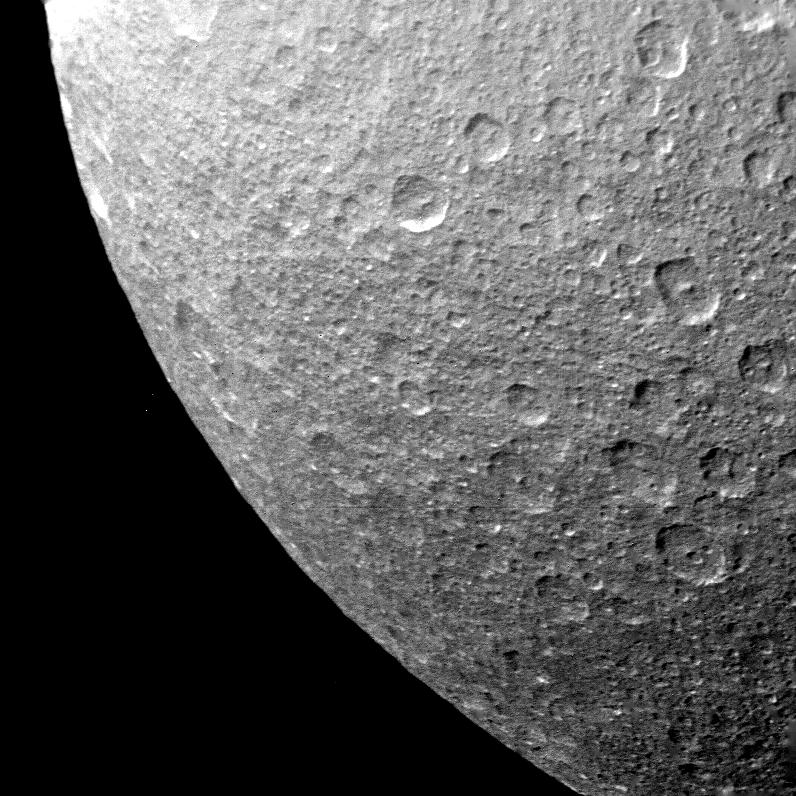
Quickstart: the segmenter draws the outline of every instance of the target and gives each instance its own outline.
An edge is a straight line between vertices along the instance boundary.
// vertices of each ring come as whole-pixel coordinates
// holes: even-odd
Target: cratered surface
[[[304,571],[402,664],[502,741],[582,794],[788,793],[788,724],[794,709],[794,569],[796,208],[793,2],[522,3],[502,2],[158,2],[53,0],[48,7],[64,112],[83,185],[111,260],[155,354],[194,420],[244,495]]]

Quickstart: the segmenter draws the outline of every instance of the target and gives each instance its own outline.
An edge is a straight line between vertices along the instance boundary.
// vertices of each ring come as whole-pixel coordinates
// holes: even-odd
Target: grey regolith
[[[116,273],[170,382],[236,484],[299,565],[402,664],[500,740],[583,795],[790,794],[788,738],[794,716],[796,404],[796,2],[419,1],[52,1],[47,6],[64,113],[85,192]]]

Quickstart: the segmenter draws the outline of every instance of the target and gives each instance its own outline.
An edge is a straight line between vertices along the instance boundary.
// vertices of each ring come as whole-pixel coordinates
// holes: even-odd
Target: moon
[[[498,740],[579,794],[784,794],[792,790],[796,455],[796,5],[788,0],[627,3],[422,0],[418,2],[170,0],[50,0],[46,7],[63,112],[85,196],[120,283],[169,382],[240,492],[302,570],[402,665]]]

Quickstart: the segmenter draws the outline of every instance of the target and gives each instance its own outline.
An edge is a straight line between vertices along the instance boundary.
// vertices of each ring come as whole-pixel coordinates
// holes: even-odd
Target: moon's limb
[[[626,3],[276,2],[53,0],[47,5],[66,120],[84,188],[117,275],[169,380],[240,489],[304,570],[403,664],[498,738],[582,794],[786,793],[788,721],[793,717],[795,361],[793,3],[662,2],[630,8]]]

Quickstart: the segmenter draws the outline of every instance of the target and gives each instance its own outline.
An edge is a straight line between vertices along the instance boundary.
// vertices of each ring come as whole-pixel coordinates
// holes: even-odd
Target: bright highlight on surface
[[[48,23],[52,38],[56,40],[72,36],[78,23],[84,18],[93,14],[108,4],[108,0],[49,0],[45,6],[48,19]]]
[[[408,219],[399,223],[399,226],[413,233],[420,233],[429,231],[441,225],[444,221],[446,217],[449,205],[446,203],[442,209],[438,213],[422,218]]]

